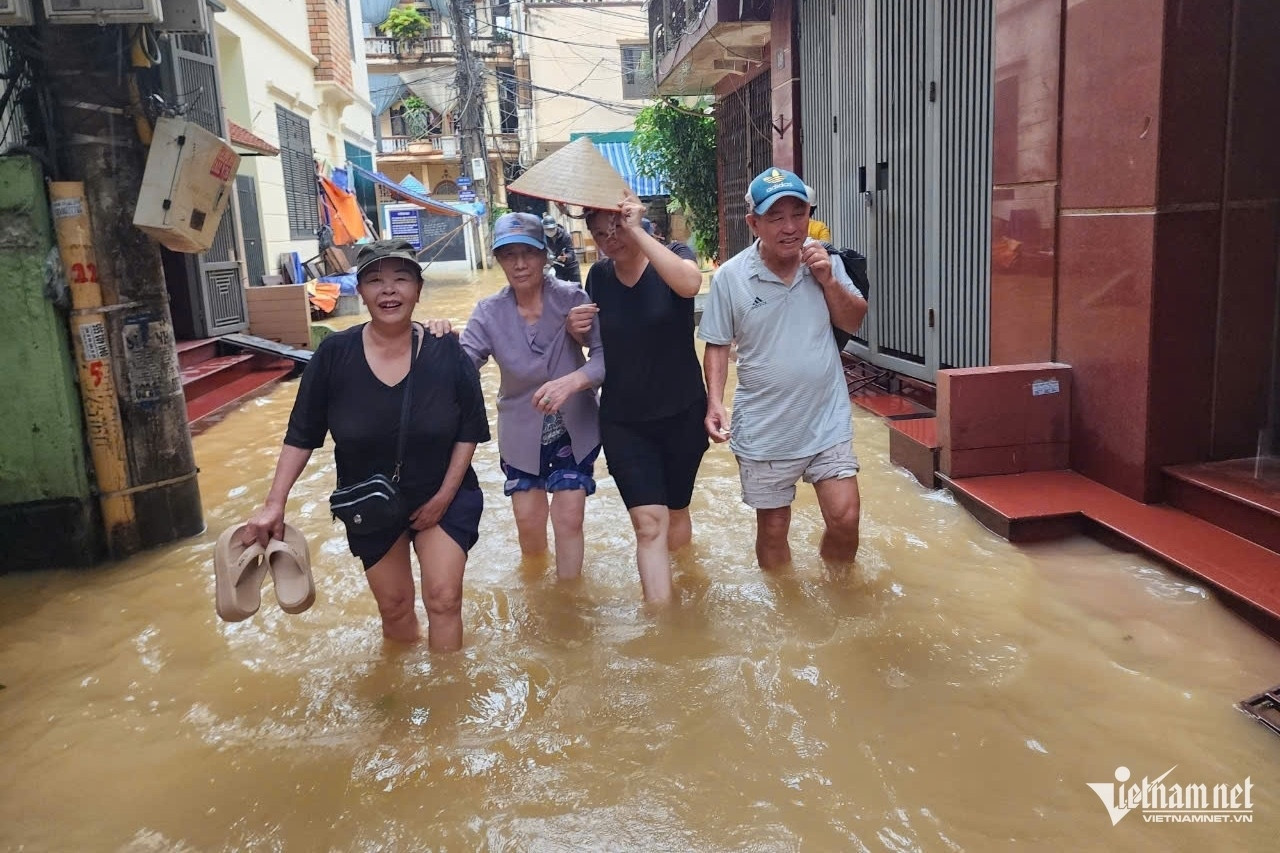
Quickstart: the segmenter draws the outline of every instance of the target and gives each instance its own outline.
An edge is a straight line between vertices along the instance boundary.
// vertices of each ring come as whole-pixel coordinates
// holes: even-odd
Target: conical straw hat
[[[507,186],[507,190],[531,196],[584,207],[614,210],[620,209],[624,198],[631,190],[622,177],[608,162],[588,137],[582,137],[548,156]]]

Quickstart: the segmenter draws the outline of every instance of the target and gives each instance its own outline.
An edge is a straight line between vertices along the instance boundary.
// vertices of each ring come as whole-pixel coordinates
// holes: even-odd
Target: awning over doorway
[[[611,165],[623,178],[637,196],[645,197],[667,195],[669,191],[662,178],[653,178],[640,175],[637,170],[630,140],[630,133],[613,132],[596,134],[591,133],[581,134],[577,133],[571,134],[571,141],[582,135],[588,136]]]
[[[250,130],[239,125],[234,122],[228,121],[229,131],[229,140],[234,147],[245,149],[267,156],[277,156],[280,149],[255,134]]]
[[[462,212],[448,205],[433,200],[427,197],[414,192],[392,180],[382,173],[367,170],[351,162],[350,167],[357,174],[384,188],[393,197],[405,202],[413,204],[436,213],[452,216],[463,216]]]
[[[419,69],[401,74],[401,79],[411,92],[439,114],[443,115],[454,110],[458,102],[456,84],[456,70],[451,66],[446,67]]]

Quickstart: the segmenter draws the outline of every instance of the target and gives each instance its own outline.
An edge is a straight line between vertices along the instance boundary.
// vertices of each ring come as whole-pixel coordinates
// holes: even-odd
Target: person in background
[[[704,366],[708,395],[705,429],[714,442],[728,441],[739,463],[743,502],[757,511],[756,555],[762,570],[780,569],[792,561],[788,535],[797,480],[813,483],[825,525],[819,553],[826,560],[846,567],[856,556],[859,539],[860,499],[857,480],[859,464],[852,450],[851,406],[832,326],[854,331],[861,323],[868,306],[840,263],[833,264],[824,246],[807,236],[812,196],[794,173],[774,168],[759,174],[748,187],[746,219],[757,241],[724,263],[715,275],[697,334],[705,341]],[[723,401],[731,343],[737,345],[737,387],[734,394],[732,429]]]
[[[693,251],[687,244],[680,241],[673,240],[669,240],[663,232],[662,227],[657,223],[646,218],[641,221],[644,229],[660,243],[679,254],[683,254],[682,249],[691,253]]]
[[[376,474],[398,474],[398,484],[409,512],[400,526],[376,533],[347,533],[351,553],[360,559],[377,604],[385,638],[406,643],[420,640],[410,548],[417,554],[428,621],[428,639],[431,650],[457,650],[463,643],[461,604],[466,556],[477,540],[484,499],[471,463],[476,446],[490,437],[478,372],[454,336],[433,337],[410,318],[423,289],[422,271],[411,243],[394,240],[365,244],[357,257],[357,289],[370,317],[369,321],[327,336],[317,348],[303,373],[266,502],[245,524],[244,544],[282,537],[287,497],[313,453],[331,435],[339,486],[354,485]],[[397,469],[396,453],[405,387],[413,358],[412,392],[403,466]]]
[[[565,228],[557,223],[549,212],[542,217],[542,226],[546,251],[551,258],[557,280],[581,284],[580,267],[571,237]]]
[[[830,243],[832,234],[828,225],[824,222],[815,218],[817,207],[816,194],[813,188],[806,183],[805,187],[809,209],[808,237],[826,243]]]
[[[709,442],[702,426],[707,400],[694,344],[694,297],[701,287],[701,274],[691,251],[671,251],[647,233],[642,225],[644,205],[629,195],[618,210],[589,209],[585,220],[595,242],[608,255],[589,270],[586,289],[593,304],[572,308],[569,331],[584,344],[595,316],[609,366],[603,383],[600,416],[605,457],[635,529],[637,562],[644,598],[650,602],[666,602],[672,597],[671,553],[690,542],[692,531],[689,509],[698,468]]]
[[[547,549],[547,520],[550,515],[554,535],[557,576],[561,579],[577,578],[581,573],[584,551],[583,523],[586,500],[596,489],[593,466],[600,450],[599,409],[595,392],[606,376],[598,324],[592,322],[586,336],[590,356],[584,359],[582,348],[565,330],[570,310],[589,301],[584,291],[546,273],[542,222],[532,213],[508,213],[494,223],[493,254],[506,275],[508,286],[477,304],[461,335],[460,343],[477,368],[492,357],[501,370],[497,402],[500,461],[507,478],[503,493],[511,498],[521,549],[526,556],[543,555]]]

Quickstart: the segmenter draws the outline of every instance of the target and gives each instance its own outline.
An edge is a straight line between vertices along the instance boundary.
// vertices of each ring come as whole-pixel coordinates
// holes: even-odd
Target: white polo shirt
[[[850,401],[822,287],[802,262],[792,282],[783,282],[760,258],[758,241],[723,264],[715,275],[697,334],[706,343],[724,345],[737,342],[737,385],[733,399],[731,448],[737,456],[756,461],[796,459],[814,455],[838,444],[851,442],[853,434]],[[837,281],[853,294],[861,295],[839,262],[831,265]]]

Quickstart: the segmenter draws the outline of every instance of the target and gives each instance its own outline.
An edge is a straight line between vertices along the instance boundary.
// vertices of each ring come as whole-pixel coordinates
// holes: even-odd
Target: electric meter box
[[[33,12],[30,0],[0,0],[0,26],[29,26],[34,24]]]
[[[184,253],[198,253],[207,250],[212,244],[221,219],[231,200],[239,157],[228,143],[195,123],[177,118],[164,117],[157,121],[145,168],[142,186],[133,221],[134,225],[171,250]]]
[[[129,23],[160,23],[163,19],[161,0],[44,0],[46,16],[50,24],[106,24]]]

